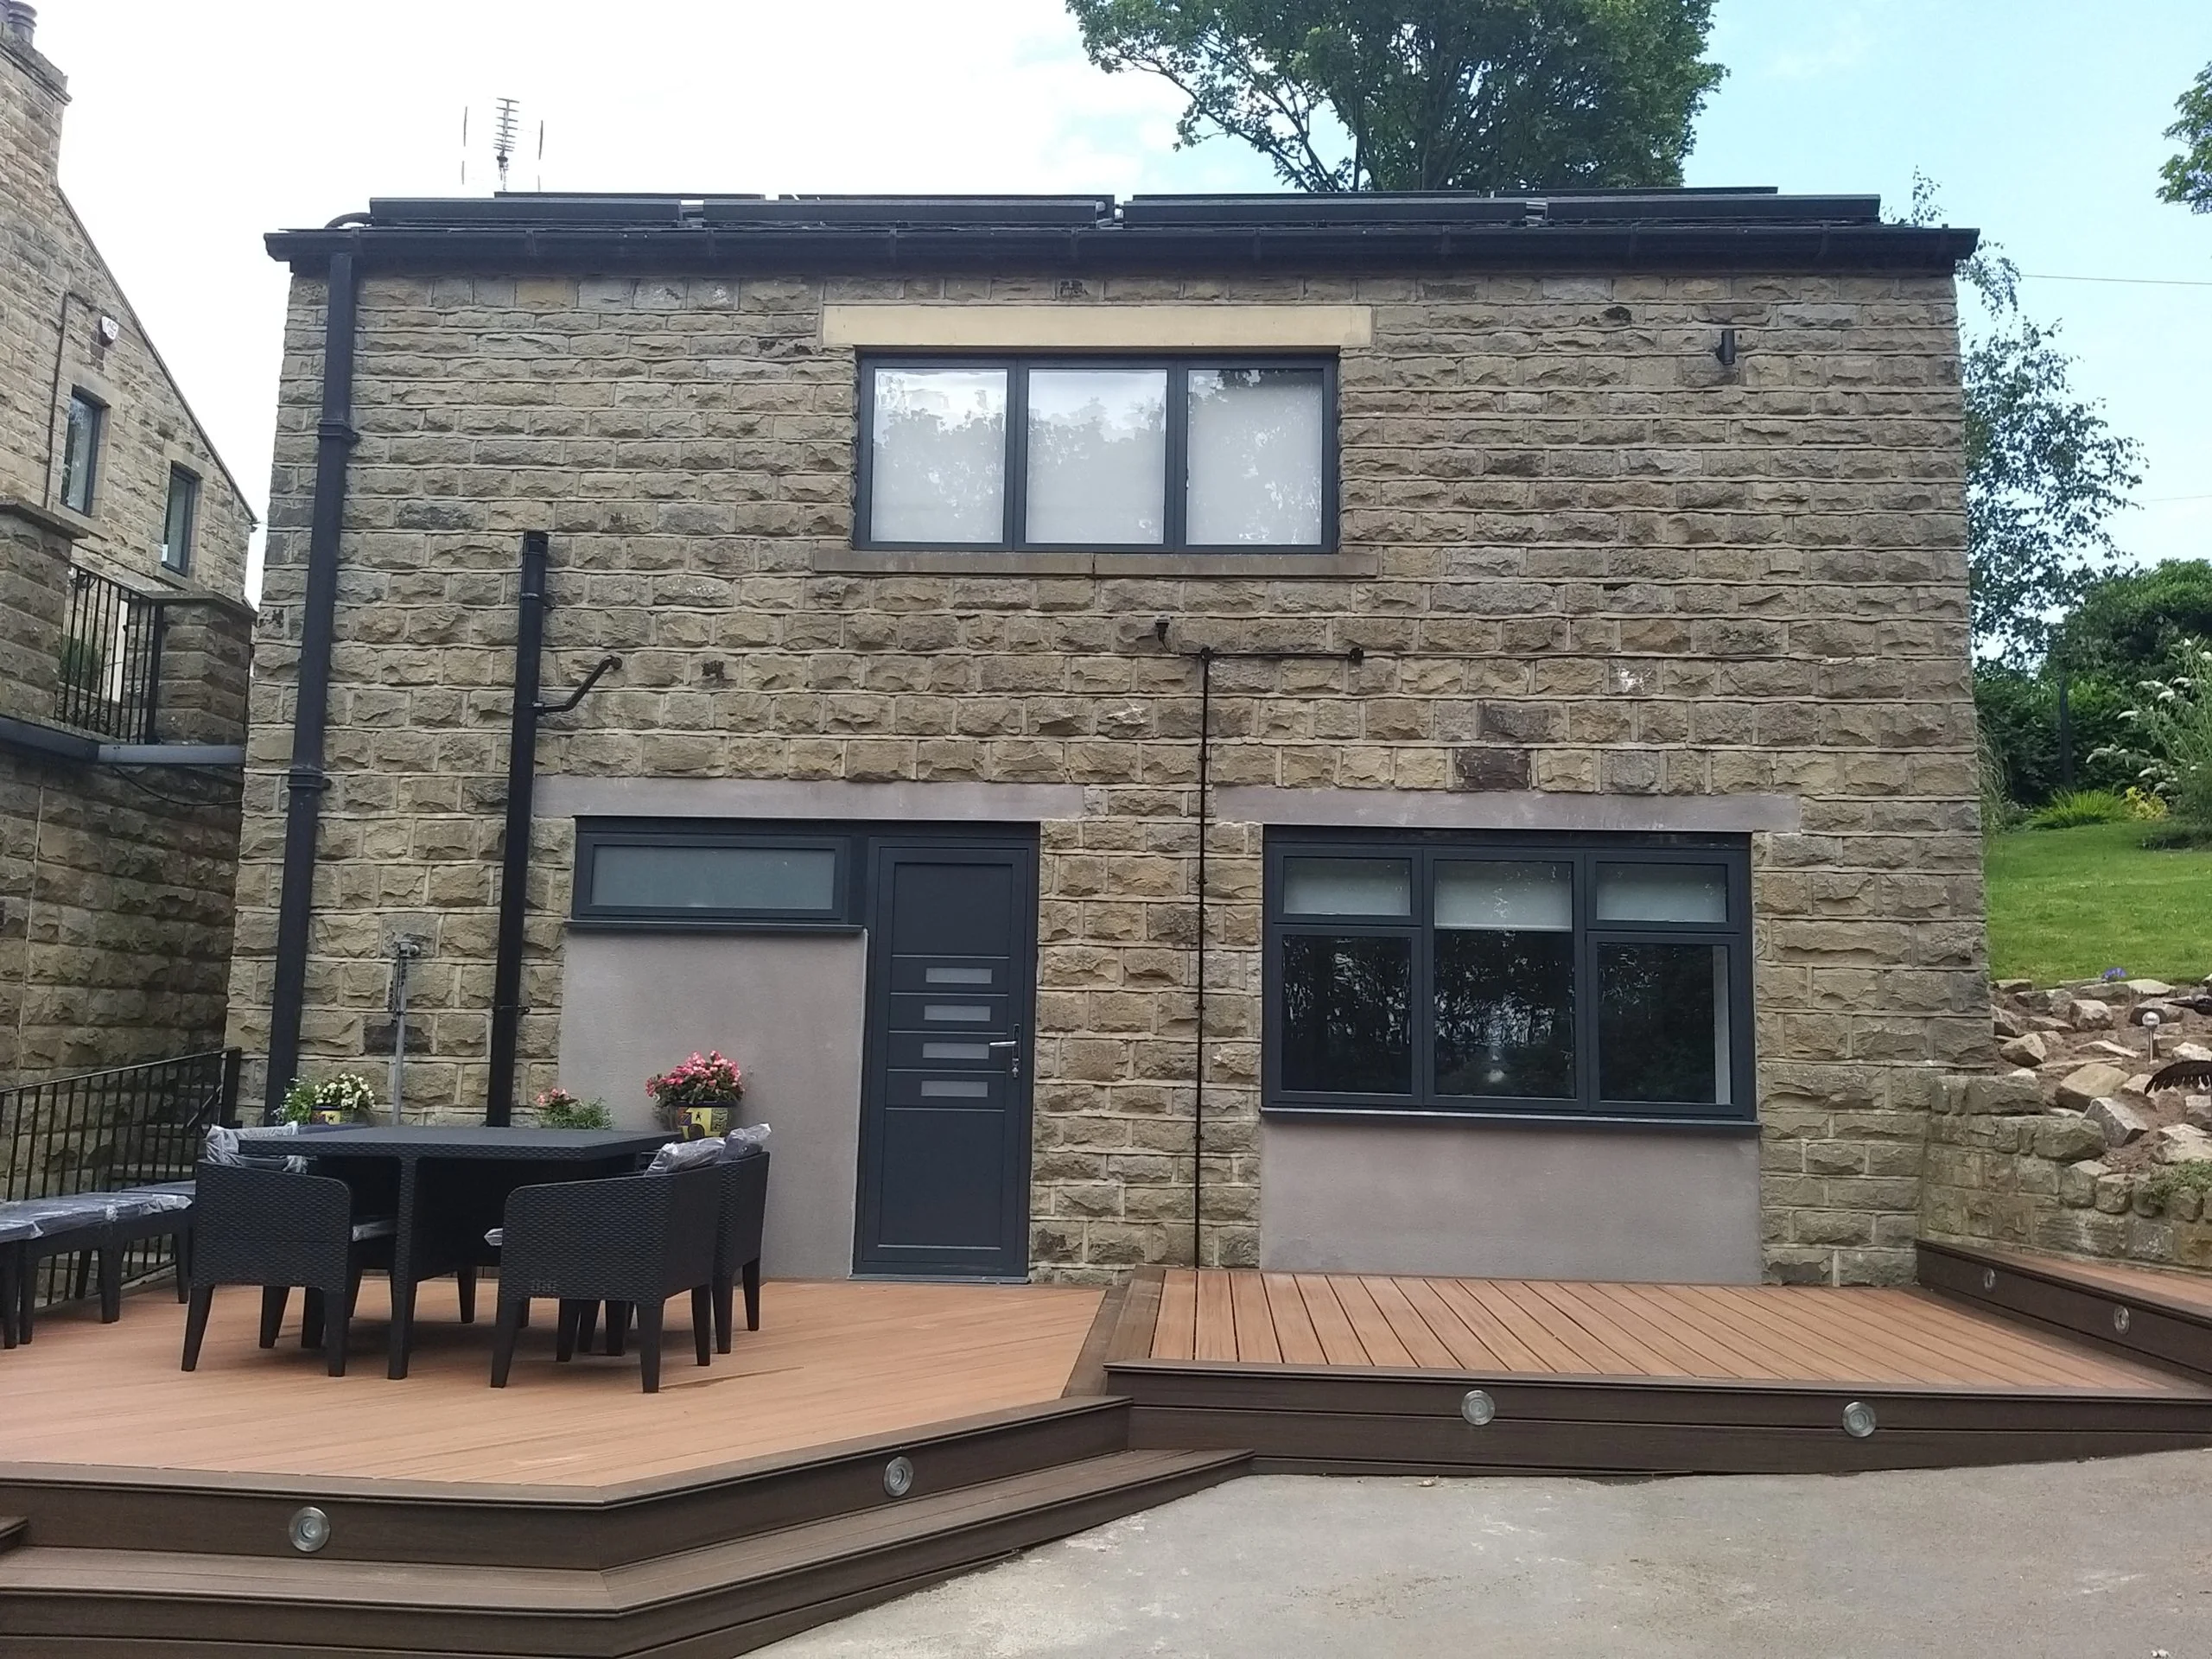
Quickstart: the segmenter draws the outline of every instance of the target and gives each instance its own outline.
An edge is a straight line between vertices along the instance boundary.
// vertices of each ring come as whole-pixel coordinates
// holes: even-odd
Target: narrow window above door
[[[1332,358],[866,358],[861,359],[855,547],[875,551],[1328,552],[1336,547],[1335,363]]]

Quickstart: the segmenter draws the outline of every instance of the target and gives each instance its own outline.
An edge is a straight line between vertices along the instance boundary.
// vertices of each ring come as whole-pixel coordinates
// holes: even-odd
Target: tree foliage
[[[1217,131],[1244,141],[1268,157],[1283,183],[1306,191],[1389,190],[1508,191],[1571,186],[1607,188],[1678,185],[1697,113],[1726,71],[1704,59],[1713,0],[1068,0],[1091,60],[1109,73],[1133,68],[1162,76],[1190,100],[1177,125],[1179,148]]]
[[[2120,572],[2095,582],[2056,631],[2051,649],[2055,663],[2072,674],[2115,677],[2130,683],[2159,672],[2185,636],[2212,640],[2212,561],[2174,559],[2150,569]]]
[[[2050,639],[2052,613],[2074,604],[2120,556],[2107,524],[2140,481],[2139,443],[2112,430],[2099,402],[2080,397],[2070,384],[2074,359],[2057,346],[2058,327],[2037,324],[2018,308],[2017,269],[1999,253],[1978,254],[1963,273],[1980,294],[1992,319],[1989,327],[1967,340],[1962,360],[1972,627],[1978,645],[2018,662],[2042,656]]]
[[[2164,135],[2179,142],[2183,149],[2162,165],[2159,199],[2168,202],[2186,205],[2197,213],[2212,213],[2212,64],[2208,64],[2176,102],[2179,118]]]

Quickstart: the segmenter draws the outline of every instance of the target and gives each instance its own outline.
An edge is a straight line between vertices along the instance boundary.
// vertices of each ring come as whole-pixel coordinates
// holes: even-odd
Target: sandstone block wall
[[[1955,312],[1948,278],[1806,276],[1087,280],[1083,304],[1345,302],[1373,306],[1374,340],[1341,359],[1343,543],[1371,573],[1333,577],[817,570],[850,557],[855,354],[820,343],[824,302],[1038,302],[1052,281],[375,276],[365,283],[324,822],[303,1042],[309,1068],[358,1067],[385,998],[384,937],[397,925],[434,936],[413,995],[428,1032],[411,1109],[481,1111],[519,533],[552,532],[549,686],[617,652],[624,670],[542,740],[543,772],[621,777],[984,780],[1082,785],[1082,817],[1043,825],[1033,1245],[1040,1269],[1077,1275],[1189,1254],[1197,669],[1159,646],[1159,616],[1181,647],[1365,649],[1363,663],[1223,663],[1216,672],[1215,783],[1418,791],[1523,787],[1566,799],[1763,793],[1797,798],[1801,827],[1754,836],[1755,969],[1767,1269],[1784,1279],[1878,1281],[1910,1274],[1923,1138],[1942,1071],[1984,1058],[1989,1039],[1967,653]],[[265,1053],[281,824],[319,390],[323,293],[313,275],[296,279],[289,324],[246,804],[232,1039]],[[1212,832],[1204,1258],[1249,1262],[1255,1251],[1261,828],[1227,821]],[[539,827],[529,900],[525,1084],[552,1083],[571,844],[558,823]],[[1745,355],[1732,376],[1710,356],[1718,324],[1737,327]]]
[[[67,86],[57,68],[16,38],[0,30],[0,715],[50,725],[67,620],[68,567],[73,563],[179,602],[169,608],[157,734],[166,740],[235,744],[244,733],[251,617],[243,593],[251,516],[55,179]],[[239,804],[236,774],[125,772],[0,747],[0,1086],[215,1046],[224,1030]],[[109,405],[91,514],[61,508],[60,448],[71,390],[82,386]],[[161,570],[160,549],[172,464],[183,464],[201,479],[194,560],[185,578]],[[104,314],[122,324],[113,345],[100,342],[95,326]]]

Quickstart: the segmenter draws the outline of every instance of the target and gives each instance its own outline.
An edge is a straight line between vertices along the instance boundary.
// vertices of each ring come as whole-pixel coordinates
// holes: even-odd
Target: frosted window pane
[[[876,541],[938,543],[1000,543],[1004,535],[1006,371],[1000,369],[879,369],[874,372],[870,536]]]
[[[1410,876],[1408,864],[1402,859],[1287,858],[1284,868],[1284,911],[1291,915],[1404,917],[1410,912]]]
[[[1190,371],[1189,380],[1187,535],[1193,545],[1318,545],[1322,540],[1324,376],[1319,369],[1223,368]]]
[[[1035,370],[1028,377],[1027,540],[1034,543],[1158,544],[1164,537],[1166,373],[1165,370]]]
[[[1438,928],[1567,931],[1573,925],[1569,866],[1543,862],[1487,862],[1442,863],[1436,871],[1433,919]]]
[[[1681,865],[1603,865],[1599,869],[1596,891],[1596,917],[1599,922],[1634,922],[1720,924],[1727,921],[1726,872],[1723,867]]]
[[[720,911],[827,912],[835,908],[836,854],[833,849],[749,847],[602,845],[594,859],[592,897],[594,906],[626,909],[702,909]]]

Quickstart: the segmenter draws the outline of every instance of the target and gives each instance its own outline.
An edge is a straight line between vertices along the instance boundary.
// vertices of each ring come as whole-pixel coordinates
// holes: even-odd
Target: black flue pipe
[[[351,423],[358,289],[353,254],[341,251],[330,256],[327,281],[323,382],[299,651],[291,758],[286,775],[286,813],[264,1102],[273,1117],[297,1071],[321,808],[329,782],[325,769],[327,721],[343,517],[350,454],[358,436]]]
[[[486,1123],[505,1127],[512,1118],[522,1001],[523,947],[530,861],[542,648],[549,561],[549,537],[544,531],[524,533],[516,636],[516,654],[489,1054]]]

